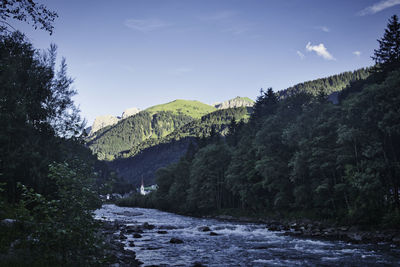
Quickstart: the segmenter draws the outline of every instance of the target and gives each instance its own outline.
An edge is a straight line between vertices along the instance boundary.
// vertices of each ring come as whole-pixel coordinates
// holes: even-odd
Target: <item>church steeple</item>
[[[140,189],[140,194],[142,195],[146,195],[147,191],[146,193],[144,186],[143,178],[142,176],[142,181]]]

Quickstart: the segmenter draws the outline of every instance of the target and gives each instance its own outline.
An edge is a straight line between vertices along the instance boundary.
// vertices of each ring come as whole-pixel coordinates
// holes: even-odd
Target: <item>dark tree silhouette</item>
[[[386,29],[383,37],[379,41],[378,39],[379,45],[379,49],[375,49],[372,58],[378,66],[377,71],[393,70],[395,68],[399,66],[400,58],[400,26],[397,15],[393,15],[390,19]]]
[[[4,31],[11,27],[13,29],[14,29],[7,20],[13,19],[25,22],[29,24],[32,23],[32,25],[35,29],[39,28],[49,32],[51,35],[54,28],[52,24],[57,16],[58,17],[57,13],[48,9],[43,5],[39,4],[32,0],[4,0],[0,2],[0,23],[3,25],[0,25],[0,31]]]

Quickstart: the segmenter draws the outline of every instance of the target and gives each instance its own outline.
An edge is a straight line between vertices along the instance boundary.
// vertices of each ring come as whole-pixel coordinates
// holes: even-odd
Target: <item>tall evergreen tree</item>
[[[379,45],[379,49],[375,49],[372,58],[378,66],[377,69],[379,71],[389,71],[394,69],[400,65],[400,26],[397,15],[393,15],[390,19],[386,29],[383,37],[379,41],[378,39]]]

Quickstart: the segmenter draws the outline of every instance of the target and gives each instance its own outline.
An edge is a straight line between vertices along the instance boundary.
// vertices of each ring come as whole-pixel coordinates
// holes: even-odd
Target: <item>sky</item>
[[[42,30],[35,30],[28,25],[15,23],[15,28],[21,29],[37,49],[48,49],[51,43],[57,44],[59,58],[65,57],[68,65],[68,73],[74,80],[74,86],[78,93],[74,100],[81,110],[82,116],[91,124],[96,116],[108,114],[118,116],[126,109],[132,107],[144,108],[178,99],[198,100],[208,104],[224,101],[239,96],[246,96],[256,100],[261,88],[272,87],[275,92],[298,83],[372,65],[371,55],[378,46],[377,39],[382,37],[389,18],[394,14],[400,14],[400,0],[337,0],[333,1],[309,0],[116,0],[37,0],[59,14],[54,24],[55,28],[53,36]]]

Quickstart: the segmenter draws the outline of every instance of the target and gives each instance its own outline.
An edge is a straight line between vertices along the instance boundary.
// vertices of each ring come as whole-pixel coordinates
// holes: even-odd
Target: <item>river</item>
[[[126,208],[107,204],[95,212],[96,219],[108,221],[117,221],[129,227],[146,223],[154,225],[154,229],[144,231],[141,238],[134,238],[132,234],[126,234],[127,239],[122,241],[125,245],[125,249],[134,250],[137,258],[146,265],[176,266],[190,266],[197,262],[209,266],[400,266],[400,249],[390,244],[384,243],[375,245],[351,244],[341,241],[323,241],[286,236],[281,232],[275,232],[267,230],[265,225],[252,223],[243,223],[188,217],[151,209],[133,208]],[[211,236],[209,231],[203,232],[198,229],[207,225],[218,236]],[[182,245],[170,243],[171,238],[177,238],[183,241]],[[129,246],[130,241],[134,242],[134,247]]]

